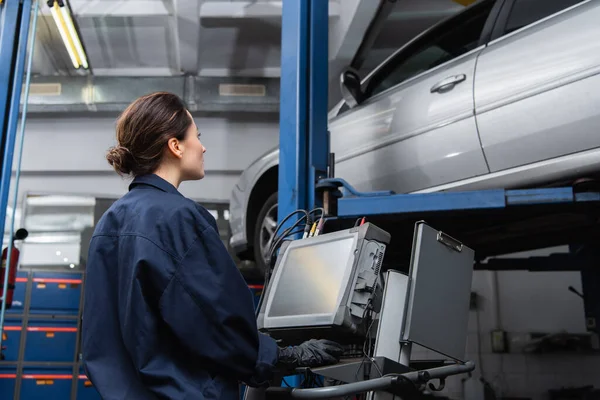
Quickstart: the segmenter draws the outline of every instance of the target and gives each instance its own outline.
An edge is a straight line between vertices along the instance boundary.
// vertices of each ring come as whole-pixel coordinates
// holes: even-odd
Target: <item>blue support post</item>
[[[26,57],[32,6],[32,0],[8,1],[0,9],[0,126],[2,137],[0,149],[0,158],[2,167],[0,178],[0,231],[4,235],[7,205],[13,164],[14,147],[15,146]],[[3,328],[6,305],[6,296],[8,289],[8,267],[11,263],[12,243],[9,239],[5,273],[2,284],[3,292],[0,302],[0,333]],[[29,67],[26,94],[27,98],[35,32],[35,23],[29,50]],[[26,108],[21,123],[21,153],[22,155],[22,140],[24,132]],[[37,22],[37,1],[35,0],[34,19]],[[14,217],[10,229],[11,239],[14,233]],[[21,155],[17,167],[17,183],[20,170]],[[17,185],[15,185],[15,209],[17,197]],[[2,343],[2,337],[0,337],[0,348]]]
[[[329,149],[327,125],[328,63],[328,0],[287,0],[283,2],[282,21],[281,69],[280,92],[280,142],[278,188],[278,217],[279,223],[289,214],[299,209],[311,210],[315,205],[315,181],[326,177]],[[286,382],[292,386],[301,386],[302,376],[287,377]],[[302,214],[298,214],[283,226],[281,232],[295,222]]]
[[[318,181],[327,177],[329,152],[330,146],[327,117],[328,113],[328,63],[329,59],[328,44],[328,1],[318,0],[311,0],[310,29],[309,90],[309,126],[308,181],[307,185],[308,197],[308,207],[312,208],[320,204],[319,199],[315,199],[315,185]]]
[[[308,136],[307,132],[308,108],[308,74],[309,64],[308,47],[310,11],[310,0],[293,0],[283,2],[282,19],[280,98],[280,123],[278,189],[278,218],[279,222],[294,210],[307,208],[308,204],[306,181]],[[284,228],[292,224],[296,220],[291,218]]]
[[[327,170],[328,148],[327,121],[327,102],[328,28],[328,2],[321,0],[291,0],[283,2],[282,21],[281,69],[280,140],[278,192],[278,218],[281,222],[287,215],[298,209],[312,209],[315,203],[314,193],[315,179],[325,176]],[[294,223],[297,218],[290,218],[284,229]]]

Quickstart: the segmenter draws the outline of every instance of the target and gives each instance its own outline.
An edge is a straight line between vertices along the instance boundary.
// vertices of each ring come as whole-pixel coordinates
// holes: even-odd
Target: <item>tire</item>
[[[276,192],[271,194],[261,208],[257,218],[255,228],[254,226],[253,248],[256,267],[263,277],[267,269],[267,265],[264,257],[262,253],[263,249],[271,243],[268,240],[269,236],[268,234],[269,230],[268,227],[271,227],[270,234],[271,239],[277,224],[277,215],[278,193]]]

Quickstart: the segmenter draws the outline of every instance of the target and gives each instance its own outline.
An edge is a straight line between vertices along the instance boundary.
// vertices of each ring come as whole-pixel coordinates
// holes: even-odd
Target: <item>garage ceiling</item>
[[[175,76],[179,75],[269,77],[279,77],[282,1],[262,0],[69,0],[86,51],[93,76]],[[380,60],[407,40],[437,21],[462,9],[464,0],[398,0],[393,13],[375,44],[374,55],[369,61]],[[87,73],[73,68],[45,1],[41,4],[33,71],[36,75],[73,76]],[[351,32],[340,29],[336,25],[348,25],[346,14],[365,8],[377,9],[377,0],[329,0],[330,34],[351,36]],[[336,54],[340,58],[349,54]]]
[[[33,67],[32,87],[28,101],[30,112],[118,111],[142,94],[152,90],[165,90],[180,94],[194,111],[278,112],[281,45],[281,23],[282,1],[260,0],[68,0],[86,52],[90,70],[74,69],[45,0],[40,0],[40,6]],[[413,37],[437,22],[456,13],[475,0],[322,0],[329,3],[329,107],[335,105],[341,98],[337,84],[340,71],[351,62],[379,8],[380,2],[390,2],[393,9],[378,32],[360,72],[366,73]],[[240,90],[253,85],[265,93],[261,96],[238,92],[233,95],[222,95],[222,87],[229,84]]]

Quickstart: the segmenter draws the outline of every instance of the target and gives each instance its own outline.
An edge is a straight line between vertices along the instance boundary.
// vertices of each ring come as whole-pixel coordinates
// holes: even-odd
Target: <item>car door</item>
[[[489,173],[481,148],[474,116],[473,85],[477,56],[483,48],[481,38],[493,11],[497,11],[494,1],[482,1],[433,28],[394,54],[373,72],[366,82],[365,94],[368,99],[358,107],[346,111],[329,123],[331,146],[336,155],[336,175],[346,179],[359,190],[393,190],[399,193],[409,192]]]
[[[490,43],[478,58],[475,86],[476,116],[485,155],[492,173],[591,149],[600,146],[598,131],[600,124],[600,40],[600,5],[598,1],[567,0],[511,0],[506,3],[501,12]]]

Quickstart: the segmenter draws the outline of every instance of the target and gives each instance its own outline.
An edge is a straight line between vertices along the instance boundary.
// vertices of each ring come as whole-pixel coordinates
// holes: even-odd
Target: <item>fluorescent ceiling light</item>
[[[80,60],[83,68],[87,69],[88,67],[87,59],[82,45],[80,41],[72,20],[65,6],[60,7],[62,14],[63,18],[66,23],[69,33],[71,37]]]
[[[87,58],[68,9],[63,1],[51,0],[47,3],[50,8],[52,16],[59,31],[61,37],[74,67],[77,68],[83,67],[84,69],[88,68]]]

